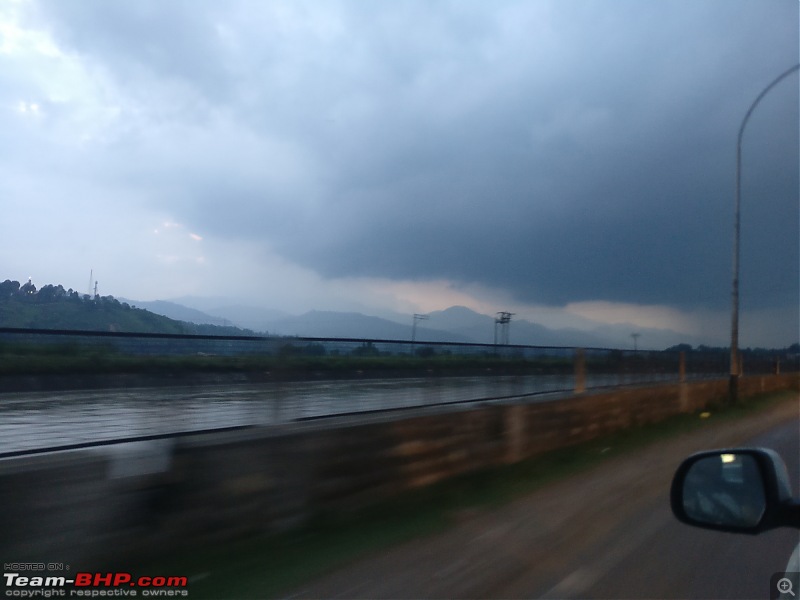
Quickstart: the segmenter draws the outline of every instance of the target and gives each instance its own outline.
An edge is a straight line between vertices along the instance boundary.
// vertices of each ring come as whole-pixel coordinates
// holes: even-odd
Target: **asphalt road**
[[[615,458],[588,472],[559,482],[497,510],[460,515],[460,524],[446,532],[413,541],[359,562],[296,590],[290,597],[367,598],[769,598],[770,575],[783,569],[800,536],[796,530],[782,529],[755,536],[738,535],[701,530],[681,524],[671,515],[667,499],[673,471],[685,456],[700,449],[736,446],[762,446],[776,449],[786,461],[797,494],[800,481],[800,396],[739,422],[714,424],[713,416],[702,430],[653,444],[634,455]]]
[[[596,549],[599,560],[588,560],[587,568],[588,580],[572,590],[569,581],[562,581],[547,597],[587,596],[597,598],[769,598],[769,579],[774,572],[782,571],[792,551],[800,540],[797,531],[789,529],[777,530],[754,536],[713,532],[685,526],[676,521],[669,510],[666,491],[662,491],[655,501],[644,507],[628,527],[623,527],[604,543],[611,550],[605,554],[600,547]],[[779,452],[786,462],[793,479],[794,491],[797,496],[800,447],[799,425],[797,420],[791,420],[745,441],[744,445],[771,448]],[[618,560],[606,560],[609,555],[621,549],[625,555]]]

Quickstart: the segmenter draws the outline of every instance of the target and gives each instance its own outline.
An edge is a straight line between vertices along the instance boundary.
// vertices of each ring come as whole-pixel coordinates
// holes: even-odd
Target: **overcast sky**
[[[797,0],[346,1],[52,0],[3,0],[0,11],[0,278],[56,283],[86,292],[93,269],[101,294],[146,300],[188,295],[226,297],[297,314],[310,309],[359,310],[370,314],[426,312],[460,304],[491,314],[504,309],[551,327],[621,322],[674,329],[716,344],[729,344],[736,136],[746,109],[770,81],[798,62],[798,4]],[[744,135],[742,211],[742,345],[787,345],[798,340],[800,249],[798,194],[798,78],[796,72],[769,93],[754,112]]]

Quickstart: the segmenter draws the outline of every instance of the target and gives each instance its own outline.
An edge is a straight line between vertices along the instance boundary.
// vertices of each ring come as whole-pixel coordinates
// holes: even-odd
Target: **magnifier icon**
[[[778,591],[782,594],[789,594],[793,597],[795,597],[795,593],[792,591],[793,585],[790,579],[786,578],[781,578],[777,583],[777,587]]]

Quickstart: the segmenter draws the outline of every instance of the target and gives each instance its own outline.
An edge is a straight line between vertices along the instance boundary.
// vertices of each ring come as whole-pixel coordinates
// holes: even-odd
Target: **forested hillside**
[[[196,324],[173,320],[119,301],[112,296],[94,296],[79,293],[71,289],[66,290],[60,285],[44,285],[39,289],[30,281],[22,285],[16,281],[6,280],[0,284],[0,327],[132,332],[143,333],[203,334],[216,335],[249,335],[254,332],[238,328]]]

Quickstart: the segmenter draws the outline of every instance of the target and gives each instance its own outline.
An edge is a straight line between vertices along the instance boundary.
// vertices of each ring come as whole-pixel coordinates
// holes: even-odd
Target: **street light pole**
[[[756,106],[767,93],[781,81],[800,68],[800,63],[795,65],[780,75],[767,86],[751,104],[742,122],[738,132],[737,147],[734,235],[733,264],[731,331],[730,366],[730,376],[729,389],[730,403],[735,404],[738,400],[738,387],[740,371],[740,366],[738,346],[739,328],[739,281],[740,259],[740,216],[742,140],[745,127]]]

